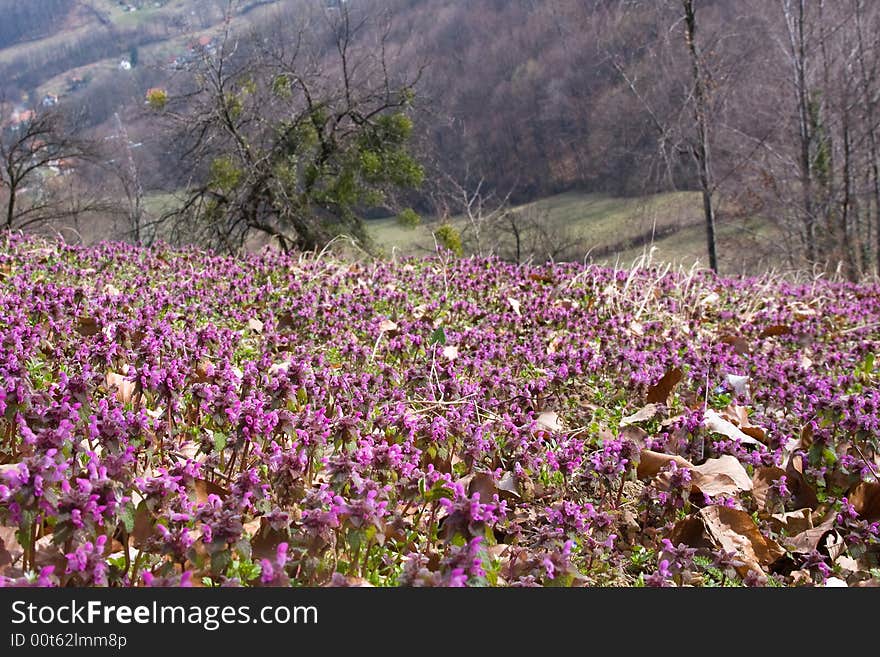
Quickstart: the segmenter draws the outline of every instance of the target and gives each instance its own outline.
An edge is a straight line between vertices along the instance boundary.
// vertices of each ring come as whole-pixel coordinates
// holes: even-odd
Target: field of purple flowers
[[[513,266],[492,260],[433,258],[392,262],[269,253],[236,259],[195,251],[107,244],[86,248],[10,235],[0,251],[0,584],[51,586],[365,586],[710,586],[875,585],[880,583],[880,483],[880,397],[875,356],[880,345],[880,286],[812,281],[726,280],[702,271],[674,273],[653,266],[620,271],[584,265]]]

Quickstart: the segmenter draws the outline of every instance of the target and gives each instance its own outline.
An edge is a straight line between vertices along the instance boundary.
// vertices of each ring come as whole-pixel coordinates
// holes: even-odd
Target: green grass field
[[[625,241],[632,235],[651,231],[653,227],[660,229],[683,227],[699,221],[700,213],[699,196],[691,192],[675,192],[635,198],[620,198],[599,194],[569,192],[542,199],[517,208],[535,212],[542,220],[557,228],[566,228],[570,233],[579,237],[592,248],[608,248]],[[415,229],[404,228],[393,218],[369,221],[370,236],[386,251],[396,250],[403,254],[415,254],[433,246],[430,219]],[[464,217],[456,217],[451,221],[460,231],[467,225]]]
[[[588,256],[598,263],[628,267],[644,254],[650,252],[654,262],[685,266],[706,265],[708,261],[700,195],[695,192],[673,192],[633,198],[622,198],[599,194],[570,192],[545,198],[519,208],[536,211],[541,220],[580,239],[582,257]],[[736,275],[751,266],[760,265],[762,269],[772,268],[774,263],[767,261],[763,247],[773,244],[774,232],[767,222],[753,220],[746,222],[721,219],[716,229],[721,271]],[[407,228],[399,224],[394,217],[368,221],[368,233],[385,254],[412,255],[423,254],[435,250],[431,229],[435,224],[429,218],[416,228]],[[466,227],[466,219],[456,216],[451,222],[461,231]]]

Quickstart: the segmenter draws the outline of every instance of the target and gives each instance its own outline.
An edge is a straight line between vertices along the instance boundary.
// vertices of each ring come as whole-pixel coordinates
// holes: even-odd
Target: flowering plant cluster
[[[234,259],[192,249],[142,248],[109,242],[85,248],[10,234],[0,252],[0,584],[48,586],[625,586],[878,584],[880,391],[876,355],[880,341],[880,286],[830,282],[718,278],[708,272],[677,273],[646,266],[627,271],[572,264],[514,266],[490,259],[362,261],[269,252]]]

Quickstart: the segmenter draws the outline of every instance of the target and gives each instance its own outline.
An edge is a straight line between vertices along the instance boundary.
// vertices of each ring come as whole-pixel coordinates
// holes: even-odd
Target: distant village
[[[87,86],[92,78],[90,74],[77,74],[67,77],[64,90],[60,94],[48,93],[44,94],[37,103],[29,103],[27,97],[20,100],[13,108],[7,119],[0,124],[0,128],[14,131],[33,119],[37,111],[41,108],[51,108],[57,106],[62,98]],[[206,54],[211,55],[216,52],[217,46],[214,36],[202,35],[190,43],[188,48],[184,51],[170,56],[166,62],[166,67],[171,70],[185,70],[200,57]],[[123,57],[118,60],[117,68],[121,71],[131,71],[134,66],[129,57]],[[153,87],[144,91],[147,98],[160,88]],[[125,3],[119,3],[124,6],[132,6]]]

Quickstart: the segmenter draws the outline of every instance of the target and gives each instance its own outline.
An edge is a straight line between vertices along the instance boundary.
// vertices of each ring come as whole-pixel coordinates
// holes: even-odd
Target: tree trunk
[[[807,88],[806,71],[805,0],[797,0],[797,16],[792,15],[791,5],[788,0],[784,0],[783,7],[789,39],[793,70],[797,106],[800,148],[799,161],[803,210],[804,242],[806,258],[810,264],[816,261],[816,252],[815,215],[813,199],[811,148],[812,137],[809,95]]]
[[[878,152],[877,125],[875,118],[875,101],[873,97],[873,79],[869,78],[865,55],[866,50],[864,44],[862,24],[863,0],[857,0],[856,5],[856,11],[857,51],[861,76],[863,99],[868,127],[867,132],[870,162],[870,176],[873,195],[873,205],[875,228],[875,243],[876,273],[880,276],[880,152]],[[870,240],[871,222],[871,213],[867,212],[868,241]],[[869,267],[866,259],[864,266]]]
[[[14,218],[15,216],[16,191],[16,186],[14,183],[10,183],[9,190],[9,198],[7,202],[6,215],[6,226],[7,230],[12,230]]]
[[[718,271],[716,247],[715,216],[712,197],[713,184],[710,155],[707,90],[704,81],[699,50],[695,38],[697,28],[694,4],[693,0],[682,0],[685,17],[686,40],[691,58],[694,87],[694,113],[697,126],[697,142],[693,150],[694,159],[697,167],[702,195],[709,262],[710,267],[714,272]]]

